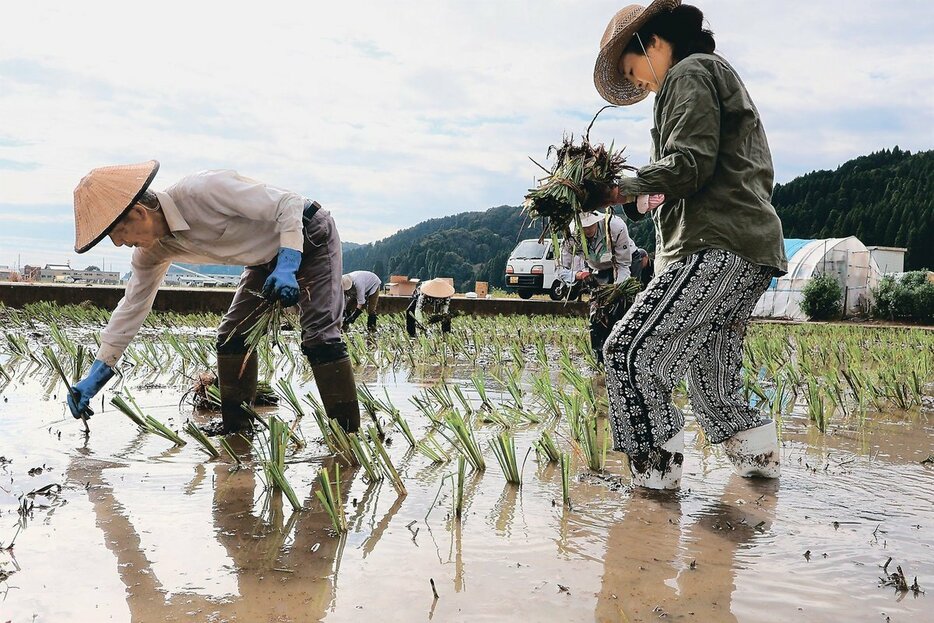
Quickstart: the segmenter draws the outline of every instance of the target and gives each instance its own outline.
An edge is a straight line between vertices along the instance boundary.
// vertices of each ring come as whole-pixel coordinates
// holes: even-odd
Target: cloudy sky
[[[164,0],[154,3],[67,0],[16,3],[4,9],[0,38],[0,264],[64,262],[128,267],[128,253],[105,241],[83,257],[73,254],[72,190],[82,175],[95,166],[158,159],[163,165],[153,187],[162,188],[196,169],[228,168],[319,200],[335,214],[343,240],[367,243],[429,218],[505,204],[518,205],[537,171],[527,156],[540,157],[566,131],[580,134],[602,102],[592,84],[593,62],[604,27],[620,4],[603,0],[414,0],[335,2],[209,2]],[[707,0],[701,3],[721,53],[739,70],[761,112],[770,139],[779,183],[815,169],[833,168],[849,158],[894,145],[915,151],[934,148],[934,5],[928,0],[869,1],[865,0]],[[633,107],[606,111],[594,127],[592,139],[626,146],[633,165],[647,162],[651,98]]]

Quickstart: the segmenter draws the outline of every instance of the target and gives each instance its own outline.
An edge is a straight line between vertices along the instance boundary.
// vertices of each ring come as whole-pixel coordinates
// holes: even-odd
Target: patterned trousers
[[[684,416],[671,402],[671,394],[676,384],[687,374],[690,401],[697,419],[711,443],[719,443],[737,433],[767,423],[768,419],[750,407],[741,394],[741,372],[744,338],[748,320],[757,301],[769,285],[775,269],[754,264],[724,250],[707,249],[673,263],[651,281],[622,319],[614,327],[604,346],[611,427],[615,449],[633,456],[642,456],[672,438],[684,425]]]

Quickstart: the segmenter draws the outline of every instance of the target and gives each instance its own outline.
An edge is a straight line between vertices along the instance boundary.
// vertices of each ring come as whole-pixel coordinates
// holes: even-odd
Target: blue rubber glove
[[[77,419],[93,415],[93,411],[89,407],[89,402],[115,374],[112,368],[100,360],[95,360],[92,365],[87,375],[70,389],[67,402],[73,416]]]
[[[302,253],[290,248],[282,247],[279,251],[275,268],[265,282],[262,291],[263,296],[270,301],[279,301],[285,306],[291,306],[297,304],[299,297],[299,288],[296,276],[302,257]]]

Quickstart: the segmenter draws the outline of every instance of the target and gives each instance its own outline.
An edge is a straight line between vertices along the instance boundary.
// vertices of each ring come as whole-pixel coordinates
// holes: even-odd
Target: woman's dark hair
[[[673,59],[675,63],[694,53],[713,53],[716,46],[712,31],[703,27],[703,12],[695,6],[687,5],[680,5],[670,11],[660,13],[650,19],[638,32],[638,37],[633,36],[622,54],[631,52],[644,56],[643,44],[647,48],[652,37],[657,36],[671,44],[673,51]]]

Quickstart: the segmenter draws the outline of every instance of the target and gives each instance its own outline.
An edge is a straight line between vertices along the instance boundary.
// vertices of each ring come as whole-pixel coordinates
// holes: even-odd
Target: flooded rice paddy
[[[129,391],[143,412],[179,431],[188,418],[204,425],[218,414],[193,408],[185,394],[197,372],[210,367],[213,317],[155,316],[124,358],[123,373],[95,401],[90,436],[66,411],[63,385],[40,352],[51,345],[69,376],[89,364],[102,316],[93,310],[40,307],[21,312],[1,310],[4,336],[0,364],[0,621],[659,621],[934,621],[934,426],[932,333],[914,330],[755,325],[747,346],[747,394],[781,420],[783,475],[777,483],[735,477],[723,452],[707,443],[690,417],[682,492],[665,495],[630,489],[624,456],[609,450],[602,470],[592,469],[586,443],[575,438],[575,418],[602,424],[606,408],[602,379],[588,363],[584,321],[564,319],[458,319],[448,341],[432,335],[409,343],[397,318],[387,320],[370,344],[362,332],[350,337],[359,378],[386,405],[395,405],[417,442],[430,435],[450,460],[438,462],[409,445],[399,425],[383,410],[376,414],[387,434],[387,451],[407,490],[401,496],[388,478],[375,481],[328,450],[308,402],[296,429],[305,446],[289,449],[286,476],[303,509],[296,512],[280,492],[266,486],[258,443],[230,438],[242,468],[226,453],[211,460],[190,436],[183,447],[140,429],[108,403],[114,394]],[[464,414],[486,461],[485,471],[465,469],[461,518],[455,516],[458,453],[444,435],[443,412]],[[282,352],[263,353],[264,369],[273,385],[281,378],[299,397],[316,392],[290,331],[282,333]],[[339,535],[317,495],[320,471],[339,464],[347,532]],[[522,486],[508,483],[488,441],[504,430],[514,439]],[[557,447],[569,457],[569,506],[564,503],[561,466],[531,449],[545,431],[553,431]],[[296,415],[286,399],[257,411],[294,423]],[[889,584],[901,568],[907,591]],[[558,394],[553,403],[546,396],[545,381]]]

